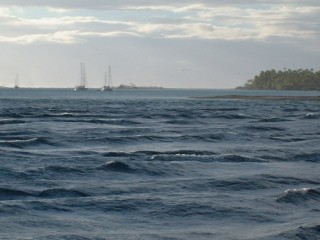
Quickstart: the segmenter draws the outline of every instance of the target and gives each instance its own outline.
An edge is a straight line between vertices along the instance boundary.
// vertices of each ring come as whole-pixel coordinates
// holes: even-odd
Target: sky
[[[185,0],[179,1],[157,0],[0,0],[0,86],[13,87],[16,74],[19,74],[19,86],[24,87],[56,87],[71,88],[80,83],[80,64],[85,62],[88,87],[101,87],[104,83],[104,73],[111,64],[114,86],[133,83],[138,86],[160,86],[168,88],[209,88],[218,89],[233,88],[243,84],[261,71],[271,69],[281,70],[285,69],[312,68],[320,71],[320,0],[314,0]]]

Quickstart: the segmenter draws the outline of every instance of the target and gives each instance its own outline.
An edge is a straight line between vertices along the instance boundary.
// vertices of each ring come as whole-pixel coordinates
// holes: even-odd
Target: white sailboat
[[[76,86],[74,90],[76,91],[87,90],[86,83],[86,79],[85,66],[82,62],[81,64],[81,70],[80,81],[80,85]]]
[[[16,74],[15,82],[14,89],[19,89],[20,88],[19,85],[19,76],[20,75]]]
[[[111,68],[109,64],[108,71],[109,71],[108,73],[108,77],[107,79],[107,74],[105,71],[105,81],[104,85],[101,89],[101,91],[111,91],[113,90],[112,85],[112,81]],[[108,85],[107,83],[108,81]]]

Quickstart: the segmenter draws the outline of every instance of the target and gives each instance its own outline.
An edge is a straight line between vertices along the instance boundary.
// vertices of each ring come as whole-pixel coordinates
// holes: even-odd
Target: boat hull
[[[88,89],[84,86],[77,86],[77,88],[76,86],[74,90],[77,91],[81,91],[86,90]]]
[[[103,86],[105,87],[101,88],[101,91],[112,91],[113,89],[112,88],[108,86]]]

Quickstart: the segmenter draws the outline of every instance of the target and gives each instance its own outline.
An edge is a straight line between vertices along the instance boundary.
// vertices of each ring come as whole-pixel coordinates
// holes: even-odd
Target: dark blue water
[[[189,96],[209,96],[231,94],[268,95],[320,95],[316,92],[271,92],[200,90],[118,90],[112,92],[59,90],[18,90],[2,89],[0,96],[0,239],[75,240],[134,239],[320,239],[320,177],[319,173],[320,153],[320,102],[302,101],[226,100],[193,99]]]

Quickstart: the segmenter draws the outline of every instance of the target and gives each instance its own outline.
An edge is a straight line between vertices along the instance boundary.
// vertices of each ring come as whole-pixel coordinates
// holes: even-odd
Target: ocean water
[[[264,95],[320,95],[316,92],[285,92],[210,90],[116,90],[112,92],[32,89],[0,89],[0,239],[71,240],[134,239],[176,240],[197,239],[320,239],[320,102],[288,100],[284,101],[195,99],[189,97],[233,94]]]

